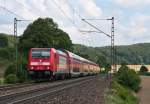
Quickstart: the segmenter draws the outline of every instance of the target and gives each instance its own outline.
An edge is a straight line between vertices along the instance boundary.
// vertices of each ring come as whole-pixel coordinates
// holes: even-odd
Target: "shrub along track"
[[[11,104],[15,104],[19,103],[22,104],[24,102],[29,101],[34,99],[38,99],[42,97],[46,96],[52,93],[60,91],[65,89],[69,89],[70,88],[81,84],[86,83],[95,79],[96,78],[94,76],[79,78],[76,79],[66,80],[50,83],[50,82],[46,84],[42,83],[41,83],[40,87],[36,85],[31,86],[35,88],[31,89],[28,87],[25,88],[27,89],[22,91],[16,90],[14,91],[17,91],[13,93],[9,93],[2,96],[0,96],[0,104],[6,104],[10,103]]]

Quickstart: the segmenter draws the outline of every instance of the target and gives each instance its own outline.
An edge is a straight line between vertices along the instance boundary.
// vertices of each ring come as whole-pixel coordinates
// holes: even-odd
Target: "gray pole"
[[[111,70],[115,72],[113,73],[116,73],[116,69],[115,58],[115,50],[114,37],[114,17],[112,17],[112,21],[111,34],[111,66],[112,64]]]
[[[114,17],[110,18],[112,19],[81,19],[92,27],[96,29],[96,31],[97,29],[99,33],[102,33],[111,38],[111,71],[113,71],[115,74],[116,70],[116,65],[115,61],[116,57],[115,59],[116,50],[115,52],[115,48],[114,44],[115,46],[114,41]],[[112,22],[111,30],[111,34],[110,35],[104,32],[92,24],[85,20],[111,20]],[[109,78],[111,79],[111,72],[110,73],[110,77]],[[110,87],[111,85],[111,80],[110,81]],[[109,76],[109,73],[108,74]]]
[[[15,55],[16,67],[16,71],[18,67],[17,64],[18,66],[18,59],[17,61],[18,57],[17,49],[18,51],[17,42],[17,18],[14,18],[14,38],[15,42],[14,40],[15,51]]]

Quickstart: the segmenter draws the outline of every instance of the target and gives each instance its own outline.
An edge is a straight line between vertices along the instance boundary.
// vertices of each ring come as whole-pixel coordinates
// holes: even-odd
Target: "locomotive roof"
[[[81,60],[82,61],[87,62],[93,64],[97,64],[84,58],[80,56],[66,50],[64,51],[67,51],[70,57]]]
[[[50,48],[30,48],[33,49],[52,49]]]
[[[63,51],[58,49],[57,51],[56,49],[56,53],[66,56],[67,56],[67,53]]]

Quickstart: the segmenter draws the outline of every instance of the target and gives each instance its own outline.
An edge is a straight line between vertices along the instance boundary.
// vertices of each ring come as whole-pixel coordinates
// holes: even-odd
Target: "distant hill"
[[[128,45],[124,45],[116,46],[116,52],[117,60],[117,64],[123,63],[134,64],[150,64],[150,43],[140,43],[138,44]],[[96,61],[97,55],[102,55],[106,56],[107,61],[110,62],[110,55],[111,57],[110,50],[110,46],[102,47],[89,47],[82,45],[78,44],[74,44],[74,51],[75,53],[88,54],[91,60]]]

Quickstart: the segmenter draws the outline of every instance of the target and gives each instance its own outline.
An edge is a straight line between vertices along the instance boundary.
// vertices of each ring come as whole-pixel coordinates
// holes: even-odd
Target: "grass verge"
[[[138,104],[139,102],[135,95],[134,96],[134,92],[125,87],[121,85],[115,81],[112,83],[112,88],[111,89],[107,89],[105,92],[105,96],[104,94],[105,98],[105,104]]]
[[[0,85],[4,84],[4,79],[2,78],[0,78]]]

